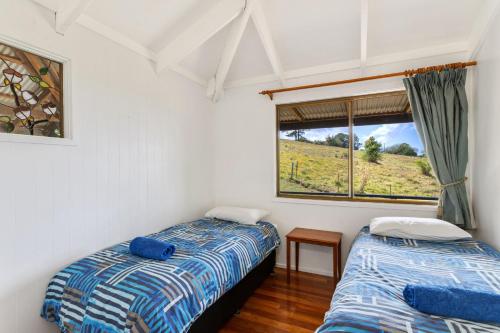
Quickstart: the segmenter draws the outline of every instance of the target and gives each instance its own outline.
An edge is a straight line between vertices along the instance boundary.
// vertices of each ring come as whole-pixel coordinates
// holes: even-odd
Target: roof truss
[[[244,32],[248,24],[249,19],[256,1],[249,0],[246,5],[243,13],[237,18],[233,22],[228,36],[225,45],[216,73],[209,83],[207,91],[207,96],[212,99],[216,103],[223,94],[224,83],[235,55],[236,53]]]
[[[83,14],[85,10],[90,4],[93,0],[67,0],[62,2],[62,3],[55,13],[55,28],[56,32],[64,35],[68,28],[76,22],[79,17]]]
[[[351,69],[356,69],[450,54],[467,53],[469,58],[475,57],[493,20],[500,11],[500,0],[486,0],[471,37],[466,41],[447,44],[436,47],[411,50],[368,58],[368,23],[369,5],[368,0],[361,0],[360,16],[361,20],[360,49],[360,58],[328,64],[285,71],[278,55],[260,0],[221,0],[208,11],[196,22],[182,33],[161,51],[157,53],[131,39],[127,36],[85,15],[84,11],[92,0],[65,0],[60,8],[53,8],[54,1],[46,0],[31,0],[56,12],[55,30],[63,35],[73,23],[77,23],[153,61],[158,72],[167,68],[203,86],[211,86],[207,93],[212,100],[218,100],[223,93],[224,88],[269,82],[280,82],[283,86],[287,80]],[[249,16],[253,21],[273,70],[273,74],[226,82],[227,75],[244,31],[247,25]],[[180,62],[219,31],[234,21],[214,78],[208,82],[203,78],[181,66]]]
[[[242,37],[251,16],[265,51],[273,70],[274,74],[283,85],[285,84],[284,71],[269,28],[267,22],[260,0],[247,0],[245,10],[234,22],[226,42],[225,48],[215,75],[208,84],[207,96],[215,102],[217,102],[223,94],[224,85],[231,65]]]
[[[220,0],[215,6],[205,13],[201,18],[182,33],[158,53],[157,62],[157,73],[168,67],[176,65],[208,40],[219,31],[231,22],[243,11],[245,4],[245,0]]]
[[[256,0],[254,6],[252,13],[252,19],[259,35],[268,58],[273,69],[274,73],[283,86],[285,84],[284,71],[269,28],[267,22],[264,11],[261,4],[260,0]]]

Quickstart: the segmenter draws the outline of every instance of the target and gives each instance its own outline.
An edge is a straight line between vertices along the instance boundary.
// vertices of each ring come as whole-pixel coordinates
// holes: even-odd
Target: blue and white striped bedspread
[[[500,332],[500,326],[457,319],[426,315],[415,310],[406,304],[403,297],[403,289],[408,284],[424,284],[449,286],[500,293],[500,253],[485,243],[473,240],[442,242],[433,242],[376,236],[370,234],[367,226],[361,230],[352,247],[342,279],[334,294],[330,310],[326,314],[324,323],[316,333],[337,332],[406,332],[410,333],[425,332],[458,332],[462,333],[483,332]]]
[[[131,255],[129,251],[129,241],[101,251],[72,264],[55,275],[49,283],[41,315],[47,320],[56,322],[62,332],[84,332],[88,333],[119,332],[185,332],[200,314],[237,283],[250,271],[266,258],[268,254],[280,244],[279,234],[272,224],[260,221],[257,225],[246,225],[219,220],[203,219],[193,222],[180,224],[149,236],[176,245],[175,255],[166,261],[155,261]]]

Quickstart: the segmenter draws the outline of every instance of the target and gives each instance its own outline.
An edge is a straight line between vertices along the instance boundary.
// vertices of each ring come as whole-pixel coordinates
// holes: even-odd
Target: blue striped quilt
[[[153,238],[171,243],[176,246],[176,254],[166,261],[150,260],[132,255],[129,251],[129,241],[100,251],[68,266],[53,277],[48,286],[41,314],[43,318],[56,323],[62,332],[110,333],[119,332],[141,333],[146,332],[186,332],[200,314],[243,278],[250,271],[266,258],[268,254],[280,244],[279,234],[272,224],[259,221],[257,225],[248,225],[212,219],[202,219],[194,222],[179,224],[149,236]]]
[[[429,284],[496,292],[500,294],[500,253],[485,243],[473,240],[441,242],[434,242],[394,238],[371,235],[367,226],[361,230],[352,247],[342,279],[337,287],[333,297],[330,310],[325,314],[325,323],[317,329],[316,333],[339,332],[406,332],[410,333],[458,332],[462,333],[483,332],[500,332],[500,326],[457,319],[426,315],[415,310],[406,304],[403,297],[403,289],[408,284]]]

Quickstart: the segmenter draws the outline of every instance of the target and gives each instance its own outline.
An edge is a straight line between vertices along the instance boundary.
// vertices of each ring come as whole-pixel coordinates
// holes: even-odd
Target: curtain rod
[[[273,100],[273,95],[277,93],[309,89],[352,83],[371,80],[382,79],[391,77],[404,76],[411,76],[416,74],[425,73],[431,71],[441,71],[445,69],[454,68],[463,68],[476,65],[478,61],[470,61],[468,62],[459,62],[436,66],[426,67],[380,75],[368,76],[351,79],[315,84],[290,87],[271,90],[264,90],[258,93],[260,94],[269,96],[270,99]]]

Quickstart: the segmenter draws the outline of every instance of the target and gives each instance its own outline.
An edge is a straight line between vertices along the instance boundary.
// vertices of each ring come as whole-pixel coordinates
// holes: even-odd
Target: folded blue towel
[[[410,306],[424,313],[447,317],[459,318],[479,322],[485,322],[500,323],[500,294],[484,292],[455,288],[451,288],[435,286],[411,285],[407,285],[403,292],[404,299]]]
[[[150,238],[142,237],[138,237],[133,239],[129,247],[131,254],[151,259],[160,260],[164,261],[171,257],[175,252],[175,246],[171,244],[165,242]]]

